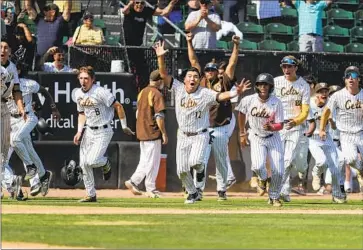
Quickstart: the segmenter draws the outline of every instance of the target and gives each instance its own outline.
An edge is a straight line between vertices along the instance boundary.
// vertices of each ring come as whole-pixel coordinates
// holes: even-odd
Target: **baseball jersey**
[[[54,64],[54,62],[45,62],[43,66],[43,71],[46,72],[56,72],[54,73],[61,72],[73,72],[73,69],[69,67],[66,65],[64,65],[62,69],[59,70]]]
[[[300,77],[294,82],[290,82],[285,79],[285,76],[274,77],[274,93],[281,101],[283,106],[284,118],[286,120],[292,119],[296,117],[301,113],[301,107],[304,103],[309,105],[310,101],[310,87],[302,77]],[[292,128],[294,130],[300,129],[300,125]]]
[[[333,140],[340,140],[340,133],[339,129],[335,129],[335,130],[330,127],[330,131],[329,132],[332,136]],[[334,122],[336,122],[336,110],[334,110],[331,115]]]
[[[8,89],[7,84],[10,84],[10,81],[8,72],[5,68],[1,66],[1,97],[3,94]]]
[[[23,100],[24,106],[24,111],[29,113],[33,112],[32,105],[32,97],[33,93],[38,93],[40,86],[36,81],[30,79],[20,78],[20,89],[22,93]],[[11,98],[7,103],[9,110],[11,114],[18,114],[18,108],[16,104],[14,99]]]
[[[242,99],[236,108],[236,110],[246,115],[250,127],[250,131],[260,137],[265,137],[275,132],[270,131],[263,130],[263,125],[269,122],[276,123],[281,123],[284,121],[283,110],[282,102],[278,98],[274,96],[270,96],[266,102],[261,102],[259,98],[257,93],[252,95],[247,96]]]
[[[313,134],[315,135],[319,135],[321,119],[322,114],[325,108],[326,104],[320,107],[318,106],[317,105],[314,99],[313,97],[310,103],[310,108],[314,121],[315,119],[316,127]],[[330,126],[328,122],[326,126],[326,131],[330,131]]]
[[[350,94],[346,88],[343,88],[332,95],[329,100],[327,106],[332,112],[336,111],[336,123],[337,127],[341,132],[354,133],[363,132],[363,90],[361,89],[359,93],[355,95]]]
[[[195,92],[189,94],[185,89],[184,85],[185,84],[175,79],[174,79],[171,87],[175,94],[175,106],[176,116],[179,127],[181,131],[190,133],[199,132],[206,129],[210,126],[209,117],[209,110],[211,106],[217,104],[217,97],[218,93],[214,91],[199,86]]]
[[[12,92],[14,85],[15,84],[19,84],[19,80],[17,70],[15,64],[10,61],[8,61],[7,64],[3,65],[3,67],[5,67],[8,73],[8,82],[5,83],[7,88],[3,93],[2,96],[2,98],[8,99],[11,95],[12,97]]]
[[[155,140],[161,138],[161,132],[157,124],[155,115],[162,112],[166,110],[164,99],[162,94],[157,88],[152,86],[148,86],[141,91],[138,96],[137,101],[137,113],[136,130],[137,138],[142,141],[149,140]]]
[[[86,119],[86,124],[91,127],[98,126],[102,126],[110,123],[114,116],[114,108],[111,106],[117,101],[113,94],[108,90],[95,84],[94,84],[87,92],[83,92],[81,88],[77,89],[75,93],[75,97],[77,104],[77,108],[78,112],[84,112]],[[86,106],[82,104],[82,101],[88,99],[92,102],[90,105]]]

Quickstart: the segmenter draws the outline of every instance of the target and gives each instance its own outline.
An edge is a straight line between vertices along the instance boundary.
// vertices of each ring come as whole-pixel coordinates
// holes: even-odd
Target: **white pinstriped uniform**
[[[249,137],[251,148],[251,168],[258,176],[260,180],[266,180],[268,176],[266,168],[266,157],[268,156],[270,160],[272,174],[270,187],[269,190],[269,197],[272,199],[279,199],[281,189],[284,170],[283,149],[281,138],[278,132],[265,131],[262,126],[268,122],[276,123],[280,123],[284,121],[282,103],[276,96],[270,96],[266,102],[261,102],[257,93],[252,95],[247,96],[242,99],[236,109],[240,112],[246,115],[248,121],[250,126],[249,133]]]
[[[209,118],[209,110],[211,106],[217,104],[216,98],[218,93],[203,87],[199,87],[194,93],[188,94],[185,89],[184,84],[178,80],[174,79],[172,83],[172,88],[175,93],[175,108],[178,125],[176,158],[177,166],[177,173],[182,182],[186,190],[190,194],[196,193],[196,189],[190,172],[190,168],[194,168],[198,172],[204,171],[205,156],[210,137],[207,129],[210,127]],[[197,135],[191,136],[184,135],[186,133],[197,133]]]
[[[294,82],[290,82],[285,79],[285,76],[280,76],[275,78],[274,79],[274,92],[277,97],[281,100],[283,107],[285,120],[293,119],[299,115],[301,111],[301,105],[305,104],[309,104],[310,100],[310,87],[302,77],[300,77]],[[284,151],[284,164],[285,170],[284,174],[283,187],[281,193],[288,196],[291,190],[290,177],[292,165],[296,157],[297,151],[297,145],[303,134],[303,126],[299,125],[289,130],[284,129],[280,131],[281,138],[283,143]]]
[[[115,103],[116,99],[111,93],[111,92],[95,84],[86,93],[79,89],[74,93],[77,101],[77,108],[78,112],[84,112],[87,126],[84,132],[80,146],[80,166],[83,171],[83,179],[86,190],[88,196],[93,197],[96,195],[95,183],[94,181],[93,168],[104,166],[107,162],[107,157],[104,156],[113,135],[113,130],[110,124],[114,116],[114,109],[112,105]],[[92,101],[92,105],[88,106],[84,106],[81,104],[82,100],[86,100],[87,98]],[[91,127],[97,127],[97,129],[91,129]]]
[[[312,156],[315,160],[315,165],[312,171],[314,175],[319,176],[328,168],[331,174],[332,180],[332,193],[333,197],[341,198],[345,198],[345,194],[342,193],[340,187],[341,173],[342,169],[339,169],[338,157],[335,145],[331,136],[328,131],[331,130],[327,127],[326,129],[327,133],[327,139],[324,141],[321,140],[319,135],[320,127],[321,116],[325,106],[319,107],[316,105],[315,100],[311,100],[310,107],[311,111],[313,114],[316,124],[316,128],[311,138],[309,138],[309,149]]]
[[[40,182],[40,178],[45,174],[45,169],[43,164],[41,160],[35,150],[33,146],[30,134],[35,127],[38,121],[38,117],[34,113],[32,107],[32,95],[39,92],[40,86],[36,81],[30,79],[20,78],[20,89],[22,92],[24,106],[24,110],[27,114],[27,120],[25,121],[20,117],[11,117],[11,146],[15,151],[24,164],[25,170],[27,165],[32,165],[34,164],[37,168],[37,172],[36,176],[30,179],[30,185],[33,186]],[[15,101],[12,99],[7,102],[11,115],[18,115],[18,109]],[[11,154],[8,155],[8,161],[10,160]],[[14,151],[11,149],[11,153]]]
[[[363,90],[361,89],[359,93],[355,95],[350,94],[346,88],[343,88],[332,95],[329,100],[327,106],[332,112],[336,112],[336,125],[340,132],[340,138],[342,150],[346,163],[355,168],[362,170],[361,162],[359,160],[357,150],[363,155]]]

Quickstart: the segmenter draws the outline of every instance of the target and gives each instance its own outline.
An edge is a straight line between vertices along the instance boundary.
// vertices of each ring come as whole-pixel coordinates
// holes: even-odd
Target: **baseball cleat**
[[[103,177],[104,180],[106,181],[110,179],[112,171],[111,173],[111,165],[109,160],[107,160],[106,164],[102,167]]]
[[[313,174],[312,176],[313,178],[312,182],[312,186],[314,191],[318,191],[321,187],[321,180],[319,176]]]
[[[216,180],[218,178],[214,175],[209,175],[208,178],[212,180]]]
[[[235,179],[227,180],[226,188],[227,190],[233,186],[236,182],[236,179],[234,178]]]
[[[29,181],[28,180],[35,177],[37,173],[37,169],[35,165],[34,164],[32,165],[27,165],[26,168],[27,169],[26,174],[24,178],[25,181]]]
[[[272,199],[272,206],[277,207],[281,207],[282,205],[281,201],[278,199]]]
[[[280,193],[280,198],[285,202],[291,202],[291,199],[289,195],[281,194]]]
[[[295,187],[291,189],[292,192],[303,196],[306,196],[306,193],[304,187],[299,185],[298,187]]]
[[[158,190],[155,190],[151,191],[145,192],[145,195],[150,198],[161,198],[160,192]]]
[[[345,181],[344,184],[344,189],[346,193],[351,193],[352,191],[351,186],[349,181]]]
[[[28,200],[28,196],[27,192],[23,191],[25,192],[23,193],[24,192],[20,189],[18,194],[17,194],[15,198],[16,198],[17,201],[24,201]],[[25,195],[23,194],[25,193]]]
[[[142,193],[136,185],[130,180],[129,180],[125,182],[125,186],[135,195],[142,195]]]
[[[272,199],[270,198],[268,198],[267,203],[268,205],[272,205]]]
[[[193,194],[189,194],[187,198],[184,203],[185,204],[194,204],[199,197],[199,196],[198,192],[197,192]]]
[[[218,193],[218,199],[216,200],[221,201],[226,201],[227,199],[226,191],[217,191]]]
[[[257,188],[258,184],[258,177],[257,176],[253,176],[250,181],[250,187],[253,188]]]
[[[92,196],[87,196],[79,200],[78,202],[97,202],[97,200],[96,195],[94,196],[90,197]]]
[[[338,198],[333,196],[332,202],[338,204],[342,204],[347,203],[346,197],[344,198]]]
[[[266,180],[258,180],[257,191],[257,193],[260,195],[258,196],[263,196],[265,194],[266,190]]]
[[[203,190],[199,188],[197,188],[197,191],[198,195],[196,199],[196,201],[202,201],[203,197]]]
[[[41,184],[41,192],[42,196],[46,196],[48,192],[50,187],[50,183],[52,179],[52,172],[47,170],[46,170],[45,174],[40,178]]]
[[[14,193],[13,197],[13,199],[16,195],[17,197],[21,189],[22,183],[22,176],[16,176],[13,181],[12,186],[11,184]]]
[[[33,196],[37,196],[41,191],[41,187],[42,187],[40,183],[38,183],[36,184],[30,188],[30,195]]]
[[[321,186],[319,190],[318,190],[316,194],[319,195],[324,195],[325,193],[325,187],[323,186]]]

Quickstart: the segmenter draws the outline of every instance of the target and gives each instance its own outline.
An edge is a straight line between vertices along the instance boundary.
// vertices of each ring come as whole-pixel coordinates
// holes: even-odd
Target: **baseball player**
[[[331,174],[332,180],[332,191],[333,201],[336,203],[346,203],[346,194],[341,192],[340,184],[341,176],[338,161],[338,157],[335,145],[331,136],[328,132],[326,135],[326,139],[322,141],[319,136],[319,128],[321,129],[320,123],[321,121],[321,115],[326,104],[328,100],[329,91],[329,87],[327,83],[321,83],[317,84],[314,90],[315,92],[315,97],[311,100],[310,107],[312,113],[317,124],[318,129],[315,130],[311,138],[309,138],[309,149],[312,156],[315,160],[315,165],[312,170],[313,180],[313,189],[317,191],[320,187],[320,182],[319,177],[324,171],[327,166]],[[319,179],[319,183],[316,183],[315,179]]]
[[[309,85],[306,82],[302,77],[295,75],[298,68],[299,62],[294,56],[285,56],[282,60],[280,65],[284,75],[275,78],[274,80],[275,88],[274,93],[282,101],[284,112],[284,128],[280,132],[283,143],[284,151],[284,166],[285,170],[284,174],[283,187],[281,193],[281,198],[286,202],[290,202],[290,191],[291,187],[290,180],[291,169],[296,158],[297,150],[297,146],[303,135],[304,128],[301,125],[306,119],[309,113],[310,91]]]
[[[109,91],[95,84],[95,73],[92,67],[89,66],[85,67],[81,67],[78,74],[78,77],[81,87],[75,91],[75,97],[77,104],[77,109],[79,113],[78,118],[78,130],[73,140],[76,145],[80,145],[80,166],[83,172],[83,179],[87,194],[87,196],[78,202],[97,202],[93,172],[93,168],[102,167],[104,180],[108,180],[111,176],[111,167],[110,162],[104,155],[111,140],[113,135],[113,131],[110,123],[114,116],[115,110],[120,120],[122,128],[126,134],[131,135],[135,134],[127,125],[125,113],[123,107]]]
[[[274,80],[273,76],[267,73],[263,73],[257,76],[255,86],[256,94],[251,95],[244,97],[236,108],[239,112],[238,120],[240,131],[241,146],[244,147],[248,146],[247,136],[251,146],[251,154],[252,170],[258,177],[258,184],[257,189],[261,197],[265,193],[268,180],[268,176],[266,168],[266,157],[269,157],[272,175],[269,190],[269,204],[279,207],[283,204],[279,201],[284,169],[284,162],[282,141],[278,131],[282,130],[284,120],[282,102],[275,96],[270,96],[274,89]],[[246,133],[245,125],[248,120],[250,126],[249,135]]]
[[[125,186],[133,193],[140,196],[141,192],[138,187],[145,177],[146,194],[147,196],[153,198],[159,198],[160,194],[155,185],[156,179],[159,171],[161,151],[161,144],[166,145],[168,141],[168,137],[166,132],[164,119],[166,109],[164,99],[160,90],[163,89],[163,81],[159,71],[155,70],[150,75],[150,84],[140,92],[138,96],[136,115],[137,113],[136,133],[137,137],[140,141],[140,159],[136,170],[129,180],[125,182]],[[158,42],[158,46],[160,46],[160,42]]]
[[[363,152],[363,90],[360,88],[359,83],[361,79],[359,69],[354,66],[350,66],[345,69],[344,76],[345,88],[342,89],[334,93],[330,98],[326,106],[322,115],[319,134],[322,140],[327,140],[327,133],[325,128],[331,113],[336,112],[336,125],[340,133],[340,139],[342,151],[346,162],[350,167],[357,169],[357,178],[360,186],[363,186],[363,181],[362,176],[363,172],[362,165],[358,156],[358,151],[361,155]]]
[[[208,147],[206,154],[206,158],[205,167],[207,164],[212,149],[215,160],[218,200],[221,201],[227,200],[226,192],[227,188],[228,164],[227,160],[229,136],[228,135],[230,130],[229,126],[232,119],[232,106],[229,100],[225,102],[220,102],[216,105],[211,107],[210,114],[210,123],[211,127],[209,131],[213,137],[212,143]],[[231,57],[225,71],[219,77],[219,67],[214,61],[207,64],[204,68],[204,75],[200,81],[200,85],[218,93],[222,93],[231,90],[233,83],[236,64],[237,64],[240,39],[238,36],[233,36],[232,39],[234,45]],[[192,42],[193,36],[189,33],[187,36],[188,52],[189,59],[191,66],[197,68],[200,73],[201,71],[201,67],[193,47]],[[203,191],[206,183],[196,183],[197,187]]]
[[[163,47],[157,45],[155,49],[158,60],[159,71],[164,81],[165,85],[173,90],[175,94],[176,107],[175,108],[177,121],[179,126],[177,137],[177,149],[176,153],[177,169],[177,173],[188,194],[185,204],[191,204],[200,199],[200,195],[195,186],[190,170],[191,168],[196,170],[197,174],[197,181],[202,182],[205,177],[205,173],[204,169],[206,149],[210,140],[210,135],[207,130],[210,126],[209,117],[209,111],[211,107],[219,102],[227,101],[249,89],[250,82],[243,79],[241,84],[237,85],[236,91],[230,91],[219,93],[200,86],[200,73],[198,69],[194,67],[187,69],[184,79],[184,84],[168,75],[165,67],[164,56],[167,52]]]
[[[23,96],[24,108],[27,115],[27,119],[25,122],[21,117],[13,99],[9,99],[7,103],[11,114],[11,145],[12,147],[8,155],[8,162],[10,159],[14,150],[25,165],[26,174],[24,180],[30,180],[30,195],[35,196],[41,192],[44,197],[48,192],[50,183],[52,176],[52,172],[45,169],[43,164],[33,146],[30,134],[37,124],[38,118],[33,110],[32,103],[32,97],[34,93],[41,93],[51,104],[52,114],[54,119],[60,119],[60,114],[49,92],[35,81],[27,78],[28,74],[27,66],[23,63],[19,63],[16,65],[20,79],[20,89]]]

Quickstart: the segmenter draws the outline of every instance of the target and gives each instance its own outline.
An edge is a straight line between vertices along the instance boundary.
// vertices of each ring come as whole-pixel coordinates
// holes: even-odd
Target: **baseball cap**
[[[329,95],[330,95],[337,91],[341,90],[341,87],[337,85],[333,85],[329,87]]]
[[[327,83],[323,82],[319,83],[315,86],[314,90],[316,94],[318,92],[321,90],[325,89],[329,90],[329,87]]]
[[[150,75],[150,81],[158,81],[162,79],[161,75],[160,74],[159,70],[155,70],[151,72]]]
[[[354,78],[359,77],[360,75],[359,68],[355,66],[350,66],[346,68],[344,74],[345,78],[347,78],[347,75],[352,73],[356,73],[356,76],[355,77],[351,76]]]
[[[210,4],[211,2],[211,0],[200,0],[200,4]]]
[[[293,56],[285,56],[281,61],[281,65],[292,65],[297,66],[298,64],[298,60]]]
[[[83,18],[83,20],[85,20],[89,19],[94,20],[94,17],[92,13],[88,12],[86,13],[85,14]]]
[[[215,70],[218,71],[218,65],[215,63],[208,63],[204,68],[205,71],[209,69]]]
[[[56,4],[50,3],[52,4],[49,4],[45,6],[44,5],[43,11],[57,10],[56,11],[58,10],[59,12],[59,8]]]

